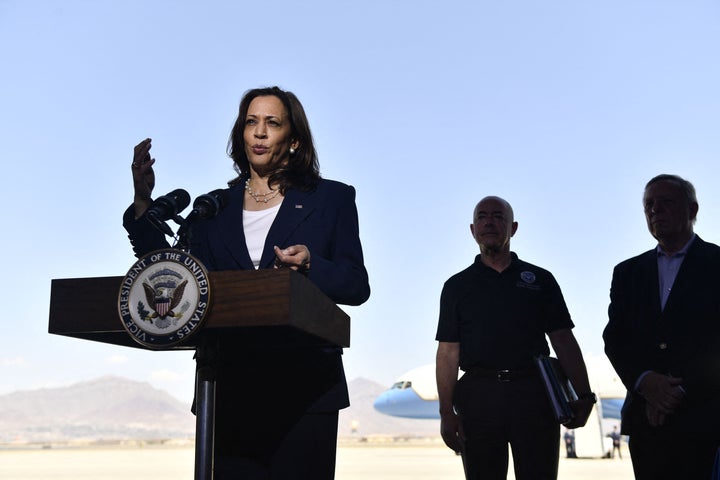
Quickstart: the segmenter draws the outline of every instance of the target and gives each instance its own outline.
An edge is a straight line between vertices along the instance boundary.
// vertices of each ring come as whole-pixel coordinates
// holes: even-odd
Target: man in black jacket
[[[630,436],[629,445],[636,479],[709,479],[720,440],[720,247],[703,241],[693,231],[698,208],[695,190],[691,183],[675,175],[659,175],[649,181],[644,191],[644,209],[649,231],[658,242],[656,248],[621,263],[614,270],[610,296],[609,322],[604,332],[605,351],[628,391],[622,414],[622,433]]]

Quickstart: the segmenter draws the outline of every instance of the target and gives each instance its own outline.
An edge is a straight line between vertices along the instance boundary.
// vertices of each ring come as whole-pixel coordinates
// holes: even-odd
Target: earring
[[[291,147],[290,146],[289,153],[290,155],[294,155],[296,151],[295,148]]]

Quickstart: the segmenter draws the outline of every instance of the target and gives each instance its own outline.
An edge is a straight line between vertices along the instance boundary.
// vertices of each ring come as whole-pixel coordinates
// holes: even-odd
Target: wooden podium
[[[199,356],[218,335],[231,336],[240,344],[294,346],[327,346],[350,347],[350,317],[304,276],[289,269],[209,272],[211,295],[209,310],[200,331],[190,337],[184,342],[165,349],[197,349]],[[124,328],[118,312],[118,297],[123,277],[107,277],[52,280],[49,322],[49,333],[129,347],[146,348],[131,337]],[[195,480],[212,480],[215,379],[213,371],[197,371],[196,398],[196,441]]]

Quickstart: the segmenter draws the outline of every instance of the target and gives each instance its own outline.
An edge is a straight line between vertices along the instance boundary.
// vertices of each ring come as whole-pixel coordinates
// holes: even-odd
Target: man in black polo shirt
[[[582,354],[571,330],[574,326],[557,283],[550,272],[520,260],[510,249],[510,239],[518,228],[509,202],[497,197],[486,197],[475,207],[471,231],[482,252],[471,266],[450,278],[442,290],[438,329],[436,339],[439,343],[436,362],[436,372],[441,414],[441,433],[446,444],[457,453],[461,451],[467,479],[506,479],[508,464],[508,442],[512,449],[516,479],[557,479],[560,432],[533,358],[537,354],[549,354],[546,333],[563,368],[581,398],[572,404],[575,417],[566,427],[575,428],[585,425],[596,396],[591,392]],[[466,373],[457,381],[459,368]]]

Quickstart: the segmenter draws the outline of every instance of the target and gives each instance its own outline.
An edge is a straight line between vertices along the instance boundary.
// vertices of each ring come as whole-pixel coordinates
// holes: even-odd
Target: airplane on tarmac
[[[606,436],[616,425],[619,429],[620,413],[625,397],[625,388],[620,381],[606,357],[586,357],[586,364],[592,387],[598,397],[598,402],[595,406],[586,425],[574,431],[577,455],[583,457],[606,457],[612,450],[612,440]],[[439,419],[439,403],[435,377],[435,364],[429,364],[411,370],[398,377],[391,387],[376,398],[373,406],[378,412],[391,416],[418,419]]]

